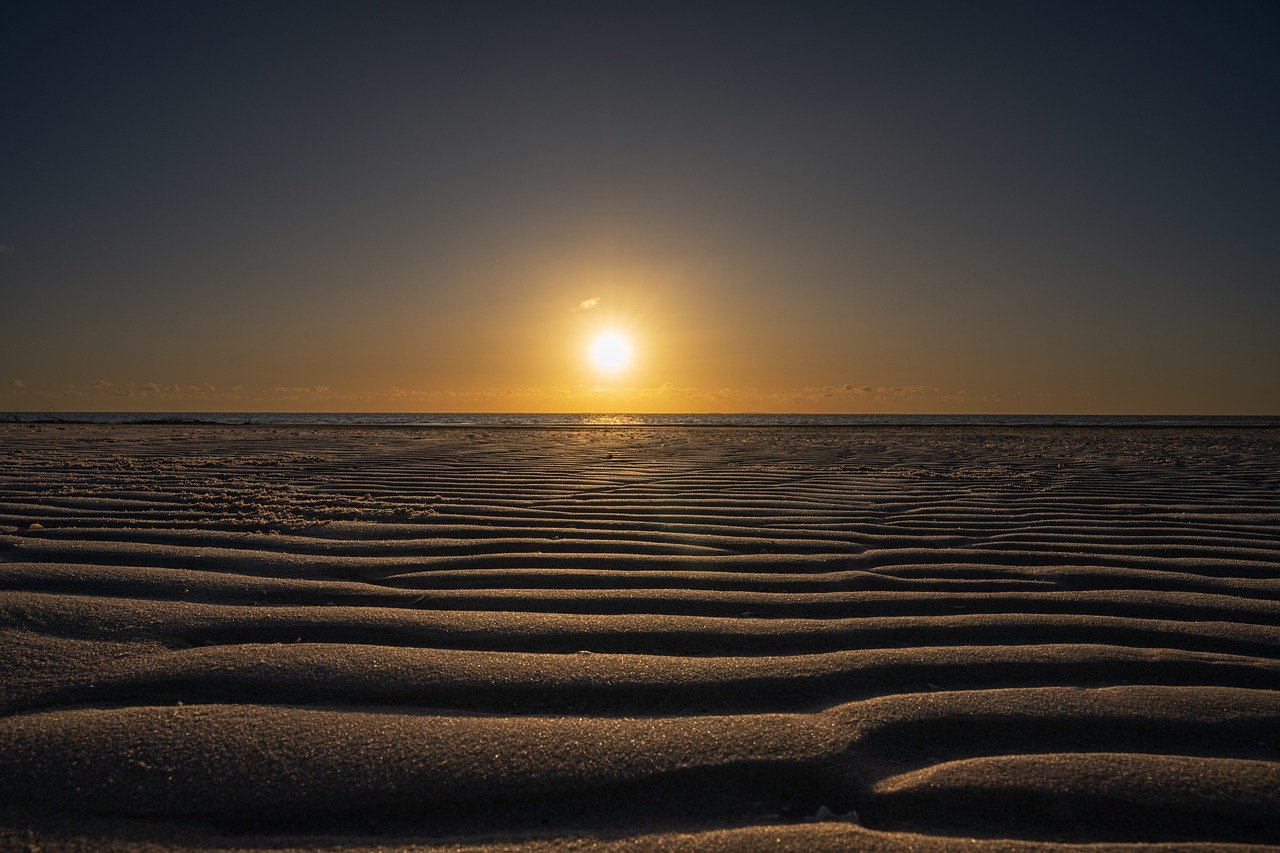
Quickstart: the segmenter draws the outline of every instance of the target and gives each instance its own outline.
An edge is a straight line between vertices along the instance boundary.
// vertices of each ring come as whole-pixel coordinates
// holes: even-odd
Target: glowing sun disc
[[[627,367],[632,359],[632,346],[627,337],[615,331],[607,331],[598,335],[591,343],[589,353],[591,363],[598,369],[605,372],[617,372]]]

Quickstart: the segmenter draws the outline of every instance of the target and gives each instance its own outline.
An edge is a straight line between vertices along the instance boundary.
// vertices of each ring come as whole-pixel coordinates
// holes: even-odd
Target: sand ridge
[[[50,846],[393,846],[516,843],[724,849],[750,845],[821,849],[1074,843],[1280,843],[1280,430],[1259,429],[769,428],[486,430],[0,424],[0,649],[0,840],[34,839]]]

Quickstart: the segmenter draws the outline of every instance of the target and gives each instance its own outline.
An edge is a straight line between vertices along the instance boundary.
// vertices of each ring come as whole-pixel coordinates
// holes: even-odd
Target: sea
[[[406,427],[656,427],[863,427],[891,426],[942,427],[1147,427],[1218,428],[1225,427],[1280,428],[1280,415],[1070,415],[1020,414],[775,414],[763,413],[637,414],[407,413],[168,412],[0,412],[0,422],[121,424]]]

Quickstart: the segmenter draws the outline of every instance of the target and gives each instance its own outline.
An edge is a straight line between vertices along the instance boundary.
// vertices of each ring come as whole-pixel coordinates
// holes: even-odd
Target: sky
[[[1280,413],[1280,3],[701,2],[54,2],[10,3],[0,33],[0,409],[15,411],[187,411]],[[604,370],[590,356],[601,333],[625,338],[633,356],[622,369]]]

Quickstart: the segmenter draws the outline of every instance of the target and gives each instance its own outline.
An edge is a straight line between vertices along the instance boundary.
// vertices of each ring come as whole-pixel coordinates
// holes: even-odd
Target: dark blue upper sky
[[[0,216],[0,364],[10,408],[523,408],[1280,412],[1280,60],[1277,3],[93,3],[11,3],[0,39],[5,98]],[[583,331],[574,306],[592,296],[635,336],[644,357],[627,386],[602,391],[560,344]]]

